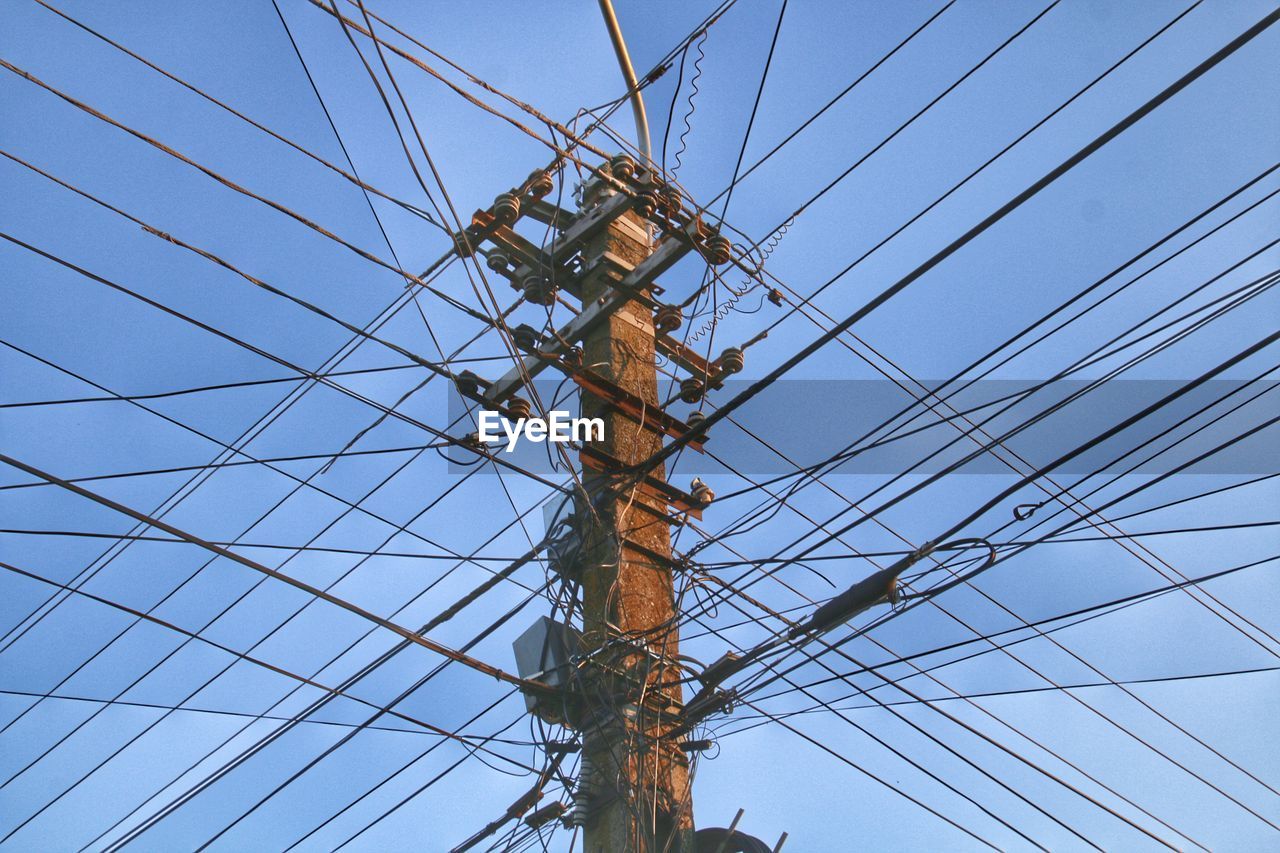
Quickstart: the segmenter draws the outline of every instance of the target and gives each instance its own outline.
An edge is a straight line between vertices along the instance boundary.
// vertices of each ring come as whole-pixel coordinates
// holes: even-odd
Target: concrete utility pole
[[[692,253],[711,265],[737,264],[730,241],[683,204],[679,191],[656,180],[652,171],[621,153],[593,171],[581,188],[581,209],[573,213],[545,200],[555,186],[548,166],[476,212],[456,250],[467,254],[486,243],[485,264],[534,306],[550,306],[563,299],[578,299],[580,308],[566,324],[548,334],[523,323],[511,329],[512,340],[522,353],[520,363],[492,382],[465,370],[455,381],[461,395],[514,421],[530,417],[531,380],[546,369],[562,373],[580,387],[582,418],[602,421],[605,435],[578,443],[583,489],[574,496],[571,532],[557,532],[559,553],[549,563],[581,600],[583,620],[581,643],[574,628],[545,618],[514,643],[521,675],[555,689],[553,694],[525,692],[528,709],[543,719],[581,732],[582,761],[568,822],[583,829],[587,853],[634,851],[694,853],[692,813],[684,735],[689,729],[679,683],[688,670],[679,666],[670,524],[681,513],[697,519],[715,496],[696,480],[689,494],[667,483],[663,467],[647,467],[667,437],[684,439],[691,452],[702,452],[703,436],[659,405],[655,352],[681,372],[680,399],[693,405],[743,367],[742,348],[730,347],[710,363],[671,335],[682,323],[679,306],[663,303],[657,278]],[[538,245],[512,228],[525,217],[555,228],[557,235],[549,245]],[[702,684],[700,714],[721,698],[713,683]]]
[[[597,662],[585,676],[588,687],[582,724],[584,765],[580,780],[592,803],[584,823],[584,853],[692,850],[692,808],[687,759],[675,737],[665,737],[681,707],[680,671],[673,665],[678,649],[667,503],[647,485],[618,492],[608,474],[585,472],[584,485],[595,507],[596,518],[580,513],[586,527],[581,572],[585,646]],[[660,414],[655,363],[655,333],[652,310],[634,298],[625,302],[583,338],[584,365],[640,400],[655,419]],[[651,252],[647,223],[630,210],[612,221],[589,245],[584,255],[583,306],[590,305]],[[605,441],[594,445],[625,466],[643,462],[662,448],[662,433],[597,396],[583,391],[581,415],[605,420]],[[600,184],[588,188],[583,214],[604,201],[610,191]],[[650,477],[663,482],[664,470],[659,467]]]

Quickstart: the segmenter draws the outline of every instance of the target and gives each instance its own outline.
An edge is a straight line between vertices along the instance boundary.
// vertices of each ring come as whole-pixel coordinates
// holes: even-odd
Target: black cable
[[[705,58],[704,46],[709,31],[704,29],[695,41],[688,45],[681,51],[681,55],[677,80],[672,95],[662,144],[661,165],[663,172],[669,175],[670,181],[675,181],[679,170],[682,165],[682,157],[686,150],[686,140],[692,129],[691,120],[696,108],[696,98],[700,91],[698,85],[701,75],[701,65]],[[674,163],[669,172],[666,167],[667,159],[667,144],[673,121],[675,105],[683,85],[685,64],[690,47],[696,46],[698,55],[693,64],[693,72],[690,79],[690,92],[687,98],[687,106],[682,119],[684,127],[678,138],[678,148],[674,156]]]
[[[388,620],[384,620],[377,617],[359,607],[333,596],[328,590],[335,587],[365,561],[358,562],[338,578],[334,580],[324,589],[316,588],[283,574],[277,569],[266,569],[266,567],[259,564],[226,549],[186,533],[163,522],[155,519],[145,519],[142,515],[135,511],[129,510],[129,508],[92,493],[74,485],[63,482],[53,476],[45,474],[38,470],[5,456],[0,456],[0,460],[36,476],[43,476],[51,482],[57,483],[72,491],[99,503],[132,516],[139,520],[150,520],[153,525],[165,530],[171,534],[175,535],[201,547],[208,549],[218,555],[226,557],[237,562],[242,565],[249,567],[265,575],[262,579],[244,592],[238,598],[231,602],[226,606],[205,625],[201,630],[208,628],[211,624],[233,608],[240,601],[263,583],[269,578],[274,578],[285,582],[312,594],[315,598],[319,598],[357,614],[363,616],[379,625],[392,630],[406,640],[413,638],[410,642],[415,642],[421,644],[427,648],[439,647],[435,651],[441,651],[448,657],[450,654],[454,654],[451,649],[444,648],[439,644],[411,633],[405,629],[400,628]],[[89,771],[84,774],[53,798],[44,804],[41,808],[12,829],[5,837],[6,840],[19,831],[47,809],[57,802],[77,786],[85,779],[98,770],[113,758],[126,749],[149,731],[169,716],[167,712],[165,715],[147,725],[144,729],[127,740],[122,747],[116,748],[114,752],[110,754]],[[26,766],[22,767],[17,773],[10,776],[0,788],[10,783],[25,772],[48,754],[56,749],[62,743],[76,733],[106,707],[102,706],[99,710],[86,720],[81,721],[76,727],[62,736],[53,744],[33,760],[28,762]],[[158,662],[153,666],[119,692],[119,695],[122,695],[149,675],[180,651],[190,640],[188,639],[167,654]],[[258,647],[275,634],[275,631],[281,628],[290,621],[299,613],[307,607],[313,602],[309,599],[290,614],[278,628],[271,630],[269,634],[256,641],[251,650]],[[198,685],[196,689],[189,693],[184,701],[193,698],[221,675],[228,671],[234,664],[234,660],[225,667],[210,678],[205,680],[204,684]],[[465,662],[466,655],[459,653],[455,660],[462,660]],[[499,672],[499,678],[511,679],[514,676],[508,676]],[[97,652],[89,659],[92,660],[107,647],[102,647],[99,652]],[[387,539],[388,542],[399,533],[391,533]],[[489,671],[495,668],[485,665],[480,668]],[[319,538],[325,532],[322,529],[321,532],[316,534],[315,538]],[[68,676],[60,684],[73,677]],[[380,488],[381,483],[373,488]],[[337,524],[337,519],[330,525]],[[115,637],[117,638],[124,632],[123,631]],[[516,679],[516,683],[520,683],[520,679]],[[211,564],[205,564],[201,569],[205,567]],[[14,724],[11,720],[9,725]],[[114,637],[112,641],[114,644]]]
[[[788,0],[782,0],[777,20],[766,59],[755,95],[744,135],[735,163],[729,189],[726,194],[720,217],[721,222],[725,218],[732,196],[732,191],[737,182],[738,176],[761,100],[765,84],[767,80],[787,6]]]
[[[1159,511],[1175,506],[1217,495],[1232,490],[1280,477],[1280,472],[1258,476],[1248,480],[1226,486],[1219,487],[1140,510],[1117,516],[1111,516],[1108,522],[1112,523]]]
[[[834,327],[728,401],[694,429],[675,439],[645,462],[633,467],[637,473],[648,471],[694,439],[705,435],[709,428],[740,407],[842,333],[1033,197],[1248,43],[1280,19],[1280,10],[1275,10],[1129,114],[931,257],[874,297]]]
[[[1109,374],[1094,380],[1078,392],[1065,400],[1058,401],[1038,414],[1032,419],[1025,419],[1019,424],[1009,429],[985,444],[980,442],[978,449],[967,455],[959,461],[945,467],[937,474],[913,486],[908,492],[917,492],[928,486],[933,481],[950,472],[958,469],[983,453],[1002,443],[1035,420],[1040,420],[1050,415],[1068,403],[1100,385],[1114,375],[1138,362],[1142,358],[1148,357],[1145,354],[1134,358],[1129,363],[1117,368]],[[930,454],[925,460],[921,460],[905,471],[900,473],[889,481],[878,486],[861,500],[866,501],[909,473],[925,461],[939,454],[957,442],[969,437],[971,433],[996,416],[992,415],[984,421],[976,425],[970,430],[962,431],[961,435],[940,449]],[[807,531],[804,536],[799,537],[796,541],[779,549],[775,556],[779,556],[788,549],[797,546],[810,535]],[[847,510],[838,512],[818,526],[824,529],[843,515]],[[823,543],[807,548],[795,557],[799,560],[813,551]],[[1125,336],[1133,329],[1138,328],[1147,321],[1143,321],[1130,329],[1113,338],[1112,342]],[[903,492],[893,500],[905,499],[907,492]],[[1110,344],[1104,344],[1096,350],[1088,358]],[[808,482],[807,481],[793,489],[793,493]],[[868,517],[875,518],[873,513],[871,516],[864,516],[862,521]],[[735,583],[740,583],[743,578],[739,578]],[[1213,282],[1216,278],[1201,287]],[[844,528],[841,533],[845,532],[848,528]],[[1064,370],[1060,375],[1066,375]]]
[[[298,61],[352,172],[358,180],[359,173],[331,114],[298,45],[276,0],[272,0],[273,7]],[[361,190],[367,206],[390,254],[397,267],[404,268],[371,199],[368,191],[362,183]],[[442,359],[444,358],[444,351],[422,307],[415,290],[413,294],[413,301],[426,330]],[[429,222],[448,234],[450,229],[427,216]],[[411,285],[410,279],[406,277],[406,285]]]
[[[315,687],[340,696],[355,703],[378,708],[375,703],[350,694],[339,688],[331,688],[279,666],[212,640],[167,621],[95,594],[60,583],[1,561],[0,567],[13,574],[27,578],[107,606],[209,646],[230,655],[237,661],[242,660],[268,671],[281,675],[302,685]],[[0,691],[2,692],[41,698],[73,699],[98,703],[103,707],[116,704],[137,705],[141,707],[161,707],[169,712],[181,710],[224,714],[232,712],[183,708],[181,703],[175,706],[160,706],[143,703],[124,702],[118,698],[106,700],[59,696],[51,692]],[[401,712],[390,711],[394,716],[416,725],[417,729],[390,729],[398,731],[434,734],[441,738],[439,744],[451,739],[467,741],[468,736],[436,726]],[[265,715],[235,714],[264,720]],[[297,718],[284,717],[285,721],[302,722]],[[310,721],[342,726],[348,724]],[[513,760],[495,753],[499,757],[509,761]]]
[[[456,613],[502,581],[512,579],[512,573],[533,558],[537,550],[531,550],[501,571],[497,572],[470,593],[422,627],[418,633],[424,633],[451,619]],[[411,644],[404,640],[343,683],[344,689],[355,684]],[[463,563],[464,559],[422,589],[392,614],[392,619],[426,595]],[[371,630],[350,643],[316,671],[321,672],[337,661],[370,636]],[[288,731],[291,726],[270,733],[241,755],[251,754]],[[95,838],[95,842],[111,831],[149,801],[149,797],[137,807]],[[477,548],[477,553],[517,523],[513,520]],[[307,713],[317,710],[333,699],[335,694],[330,693],[315,701]],[[236,731],[211,751],[210,756],[241,733]],[[202,763],[203,758],[198,760],[186,771],[180,773],[175,782]],[[278,700],[273,707],[281,705],[294,694],[290,693]],[[545,593],[545,587],[531,591],[534,596]],[[157,793],[167,788],[167,784],[162,786]]]
[[[110,845],[107,849],[118,849],[142,834],[254,755],[289,732],[296,725],[324,707],[339,694],[330,691],[313,701],[293,719],[267,733],[181,794],[171,800]],[[417,633],[424,634],[445,623],[464,607],[493,586],[500,578],[507,577],[533,556],[527,554],[424,624]],[[91,840],[90,845],[98,842],[172,784],[181,780],[245,731],[247,726],[231,734],[169,782],[161,786],[132,810]],[[407,640],[395,645],[342,681],[337,690],[348,690],[381,667],[411,645]],[[322,672],[342,658],[371,635],[367,632],[354,640],[318,668],[316,672]],[[435,586],[434,582],[418,592],[391,615],[393,619],[422,598]],[[545,593],[545,584],[509,612],[498,624],[514,615],[536,596]],[[447,661],[444,666],[437,666],[418,686],[448,667]],[[294,695],[294,691],[278,699],[272,707],[280,707]],[[513,525],[514,521],[489,539],[490,543]],[[390,709],[389,704],[378,709]],[[467,647],[475,645],[473,640]]]
[[[1194,843],[1197,843],[1187,835],[1160,818],[1095,777],[1080,767],[1048,747],[992,713],[990,711],[979,706],[975,706],[980,711],[1021,737],[1039,749],[1046,752],[1083,776],[1098,785],[1109,793],[1117,797],[1172,831]],[[726,589],[736,593],[741,597],[749,601],[777,618],[783,618],[780,614],[754,601],[739,590],[729,585],[725,585]],[[885,652],[895,657],[898,657],[894,651],[872,637],[871,641],[882,648]],[[793,507],[793,510],[798,513],[803,520],[811,525],[816,523],[799,509]],[[1038,676],[1053,684],[1053,682],[1033,667],[1029,665],[1023,664],[1029,669]],[[810,658],[819,664],[818,665],[827,670],[831,671],[827,665],[817,660],[815,655]],[[740,610],[732,599],[726,599],[726,603],[735,608]],[[880,525],[891,532],[895,532],[881,521],[877,521]],[[836,648],[836,653],[842,657],[849,658],[846,654]],[[1100,715],[1105,719],[1114,724],[1114,721],[1104,715]],[[733,552],[732,546],[725,546],[727,550]],[[939,681],[940,686],[948,686]],[[802,593],[801,598],[807,598]],[[934,604],[941,609],[941,605]],[[736,687],[735,691],[742,689]],[[726,638],[725,642],[730,642]],[[789,625],[795,623],[786,623]],[[736,644],[730,643],[731,646]],[[944,608],[943,612],[947,612]],[[792,683],[788,679],[788,683]]]
[[[315,473],[304,479],[298,477],[286,469],[268,466],[277,473],[299,484],[297,488],[308,487],[352,509],[357,509],[364,514],[395,529],[408,534],[434,547],[444,548],[445,547],[416,532],[403,529],[404,525],[397,524],[383,517],[379,514],[358,506],[345,498],[312,483]],[[183,429],[222,447],[228,452],[238,452],[242,455],[246,455],[252,464],[260,464],[269,461],[256,459],[241,451],[235,451],[231,445],[227,445],[217,439],[166,415],[144,404],[131,401],[133,405]],[[0,639],[6,649],[18,640],[21,636],[34,627],[58,606],[55,602],[54,607],[42,613],[34,622],[21,627],[33,616],[44,608],[52,598],[52,596],[37,606],[36,610],[21,620]],[[15,345],[5,343],[11,348],[46,365],[102,390],[110,392],[110,390],[96,383],[84,376],[70,371],[33,353]],[[89,582],[96,574],[104,569],[121,551],[94,569],[92,564],[77,575],[79,586]],[[261,522],[265,515],[261,515],[249,529]],[[135,531],[143,528],[137,527],[128,535],[136,535]],[[462,554],[457,554],[458,559],[462,559]],[[292,404],[285,405],[285,410]],[[401,468],[408,463],[402,463]],[[300,398],[294,397],[295,401]],[[15,631],[19,633],[14,636]],[[285,400],[289,400],[288,395]],[[416,448],[420,450],[425,448]]]
[[[944,401],[941,392],[963,378],[968,377],[950,396],[955,396],[1010,361],[1131,287],[1276,195],[1280,189],[1274,190],[1191,241],[1186,245],[1127,280],[1113,291],[976,375],[970,376],[972,371],[1068,307],[1094,291],[1142,258],[1223,206],[1280,168],[1277,162],[1119,265],[1029,325],[929,390],[928,396]],[[822,466],[847,458],[858,445],[925,403],[922,399],[914,399],[909,404],[822,462],[804,470],[817,470]],[[923,409],[894,429],[903,429],[923,414]],[[770,485],[795,475],[787,475],[764,481]],[[740,491],[722,495],[721,500],[736,496]],[[1096,348],[1091,355],[1098,353],[1103,348]]]
[[[1121,497],[1109,502],[1095,511],[1101,511],[1111,505],[1137,492],[1150,487],[1156,483],[1164,479],[1182,469],[1216,452],[1250,434],[1268,426],[1276,421],[1280,421],[1280,417],[1278,417],[1260,427],[1250,431],[1242,436],[1239,436],[1224,444],[1204,454],[1202,454],[1190,462],[1176,468],[1172,471],[1158,477],[1151,481],[1140,486]],[[1271,788],[1256,776],[1209,745],[1202,740],[1194,736],[1184,728],[1175,723],[1166,716],[1157,711],[1150,704],[1145,702],[1131,692],[1126,690],[1134,698],[1150,710],[1151,710],[1171,725],[1178,729],[1201,745],[1212,752],[1220,758],[1254,780],[1265,787]],[[1183,764],[1165,756],[1167,758],[1175,764],[1200,779],[1216,791],[1239,806],[1264,822],[1270,824],[1270,822],[1258,812],[1237,799],[1228,794],[1219,787],[1200,777]],[[908,603],[905,607],[889,614],[885,617],[877,621],[877,624],[882,624],[892,618],[895,618],[915,606],[926,601],[933,600],[929,596],[917,596],[918,601]],[[864,635],[867,629],[863,628],[858,631],[853,635],[838,642],[832,646],[825,644],[830,648],[837,648],[847,642],[855,636]],[[1104,675],[1097,668],[1090,665],[1077,655],[1071,652],[1055,642],[1059,647],[1066,651],[1082,663],[1084,663],[1100,675]],[[1246,351],[1240,355],[1229,360],[1223,365],[1229,365],[1242,359],[1245,353],[1250,353],[1251,350],[1256,351],[1260,348],[1258,344]],[[935,588],[935,591],[950,587],[955,583],[949,582]],[[972,520],[983,513],[980,509],[976,514],[969,516],[966,522]],[[1216,375],[1214,371],[1219,371],[1226,368],[1222,365],[1212,371],[1206,375]],[[953,534],[958,528],[957,526],[944,535],[941,539]],[[1086,445],[1094,445],[1096,441],[1086,442]],[[795,665],[786,671],[788,672],[800,665]],[[1179,396],[1185,391],[1173,392]],[[1280,337],[1280,332],[1271,338]],[[1108,432],[1118,431],[1117,427]],[[775,675],[774,679],[768,679],[766,682],[777,679]],[[1141,414],[1135,418],[1141,419]],[[1123,429],[1123,424],[1117,426]],[[1006,522],[1005,527],[1012,522]],[[1007,608],[1002,608],[1011,613]],[[757,688],[764,685],[757,685]],[[986,596],[989,600],[991,596]],[[1068,522],[1069,525],[1074,522]],[[1129,451],[1131,453],[1136,451]],[[1076,451],[1072,451],[1074,454]],[[1071,454],[1067,454],[1069,457]]]
[[[188,472],[203,472],[220,469],[272,463],[353,457],[402,453],[431,449],[435,449],[440,445],[430,444],[363,450],[353,450],[271,457],[251,458],[239,461],[135,470],[115,473],[64,478],[69,482],[81,483],[115,479],[152,476]],[[0,491],[36,488],[49,488],[50,484],[38,481],[0,485]],[[102,400],[136,401],[139,397],[122,395],[118,398],[103,397]],[[291,378],[291,382],[303,381]]]
[[[314,380],[292,389],[266,412],[252,423],[228,445],[223,445],[231,455],[225,456],[221,450],[214,460],[233,458],[250,441],[264,431],[316,386]],[[212,472],[198,472],[171,493],[154,508],[153,513],[165,514],[183,502],[210,476]],[[315,375],[322,374],[339,364],[358,348],[362,339],[353,337],[327,358]],[[394,317],[407,297],[401,294],[367,323],[364,329],[375,331]],[[91,570],[97,572],[113,559],[109,549],[78,573],[79,583],[86,582],[84,575]],[[37,622],[58,606],[56,602],[49,611],[41,612],[56,596],[50,596],[17,624],[22,625],[39,612]],[[59,370],[64,369],[30,352],[6,343],[9,347]],[[434,272],[433,277],[441,275],[448,263]],[[95,385],[84,377],[77,376],[81,381]],[[105,557],[107,562],[93,569]],[[303,378],[309,378],[314,374],[306,373]],[[175,425],[184,426],[180,422],[174,421]],[[109,390],[96,385],[100,390]],[[134,530],[144,529],[140,526]]]
[[[787,7],[788,0],[782,0],[769,48],[752,104],[748,120],[734,166],[734,182],[740,169],[751,134],[771,67],[781,28]],[[704,387],[710,384],[711,352],[714,342],[716,319],[719,315],[718,298],[716,291],[719,275],[715,272],[712,264],[707,262],[699,293],[706,289],[708,277],[711,282],[710,302],[714,312],[707,344],[708,358],[701,379]],[[726,195],[718,220],[723,224],[731,201],[733,181],[730,190]],[[684,335],[684,345],[690,345],[689,337],[693,327],[691,322]],[[672,463],[673,468],[678,462],[678,456]],[[694,309],[696,317],[696,304]]]
[[[54,87],[0,57],[0,67],[32,83],[82,111],[149,145],[196,170],[236,193],[246,196],[284,215],[369,262],[412,282],[416,286],[423,287],[458,308],[484,321],[484,316],[442,293],[425,286],[419,277],[361,248],[278,202],[256,193],[157,140],[115,119]]]
[[[211,540],[215,545],[252,549],[286,550],[303,552],[332,553],[371,557],[391,557],[403,559],[442,560],[473,562],[492,562],[509,563],[519,558],[508,556],[473,556],[465,558],[458,554],[444,553],[433,553],[429,554],[400,551],[389,551],[310,545]],[[0,528],[0,534],[17,535],[110,539],[120,541],[143,541],[176,544],[187,544],[183,540],[167,537],[86,531]],[[1155,535],[1184,531],[1154,531],[1135,535]]]
[[[1052,634],[1191,587],[1199,587],[1211,581],[1279,560],[1280,555],[1275,555],[1162,586],[1110,599],[1100,603],[1026,622],[1019,625],[899,656],[893,659],[806,683],[807,688],[845,680],[871,669],[884,669],[978,644],[990,643],[991,645],[965,655],[933,664],[926,668],[898,677],[908,678],[965,662],[1000,651],[1007,647],[1039,639],[1043,635]],[[1042,633],[1030,633],[1001,645],[994,643],[996,639],[1031,629],[1046,628]],[[758,697],[763,702],[792,691],[787,690]],[[887,685],[878,684],[866,689],[875,690]]]
[[[50,399],[8,403],[0,403],[0,409],[39,407],[137,400],[153,400],[219,390],[225,390],[285,383],[294,383],[305,381],[295,376],[266,379],[247,380],[188,387],[174,390],[148,393]],[[416,364],[404,364],[379,367],[327,372],[325,375],[331,378],[347,376],[372,374],[417,368]],[[8,345],[5,341],[0,341],[0,344]]]
[[[0,238],[76,272],[83,276],[134,298],[264,358],[321,383],[386,414],[425,431],[450,444],[460,447],[559,491],[566,491],[563,487],[471,444],[447,434],[425,423],[390,409],[346,387],[297,366],[282,358],[136,292],[5,233],[0,231]]]
[[[27,691],[8,689],[0,689],[0,694],[28,698],[36,698],[120,707],[183,712],[195,714],[249,718],[276,721],[289,721],[290,717],[266,714],[260,715],[248,712],[214,708],[194,707],[119,699],[107,699],[84,696],[77,696],[48,692]],[[381,731],[419,735],[430,734],[429,730],[394,726],[373,726],[369,728]],[[357,724],[331,720],[308,719],[303,721],[310,724],[343,728],[350,728]]]
[[[944,542],[1014,494],[1029,483],[1096,447],[1165,406],[1184,396],[1225,371],[1246,360],[1280,339],[1280,331],[1260,340],[1251,346],[1241,351],[1134,414],[1087,440],[1033,471],[985,502],[931,541],[926,547],[930,552],[937,543]],[[834,532],[827,534],[826,542],[846,534],[864,521],[879,514],[890,504],[898,502],[901,494]],[[1198,461],[1271,425],[1269,421],[1229,440],[1193,460]],[[1191,463],[1184,464],[1153,478],[1129,493],[1129,495],[1151,487]],[[1115,499],[1093,510],[1099,513],[1119,500]],[[811,546],[794,557],[799,559],[818,546]],[[911,604],[895,613],[900,614],[916,605]],[[928,593],[917,596],[921,601],[929,599]],[[1124,455],[1135,453],[1139,448],[1133,448]],[[1228,393],[1233,395],[1239,388]]]
[[[783,674],[780,678],[844,722],[883,746],[896,756],[976,807],[982,812],[1040,850],[1048,849],[981,804],[969,794],[925,768],[898,748],[838,711],[832,705],[805,688],[797,685]],[[889,704],[873,696],[879,707],[970,767],[1094,849],[1101,851],[1100,847],[1079,831],[959,751]],[[1051,779],[1062,782],[1050,773],[1007,747],[996,742],[922,699],[923,704],[1028,765]],[[752,707],[757,707],[739,693],[734,699]],[[727,640],[731,648],[739,652],[748,651],[738,644]],[[1082,792],[1062,783],[1086,799],[1100,805]],[[747,614],[731,599],[727,602],[741,613]],[[773,664],[761,661],[767,669],[773,670]],[[899,686],[899,690],[911,695],[910,691]],[[824,662],[818,664],[834,673]],[[780,717],[770,716],[775,723]]]
[[[1016,546],[1029,545],[1106,541],[1190,533],[1214,532],[1269,527],[1280,525],[1280,521],[1265,521],[1221,524],[1079,537],[1024,540],[1012,540],[992,543],[992,547],[998,550]],[[917,549],[861,552],[814,555],[806,557],[806,561],[850,561],[875,557],[904,556],[914,553]],[[717,569],[748,565],[759,565],[790,561],[785,557],[707,562],[698,564],[704,569]],[[933,549],[935,554],[953,550],[967,550],[972,545],[946,544]],[[56,531],[50,532],[0,529],[0,533],[44,533],[48,535],[68,535],[64,532]],[[87,534],[110,537],[112,534]],[[85,535],[73,533],[69,535]]]
[[[864,162],[884,147],[940,101],[961,85],[1053,9],[1062,0],[1053,0],[1049,5],[1022,27],[1010,36],[958,79],[857,160],[840,175],[802,204],[760,240],[754,242],[753,247],[758,247],[796,219],[799,215],[842,181]],[[736,183],[735,179],[720,195],[731,195]],[[770,330],[793,312],[789,312],[769,326]]]
[[[1233,393],[1234,393],[1234,392],[1233,391]],[[1198,412],[1197,413],[1198,415]],[[1193,414],[1193,416],[1194,416],[1194,415]],[[1203,455],[1202,454],[1202,456],[1203,456]],[[1007,611],[1007,608],[1006,609]],[[861,631],[860,632],[861,634]]]
[[[881,704],[864,704],[848,706],[835,706],[833,701],[831,710],[839,712],[921,704],[925,702],[936,702],[990,698],[1064,691],[1103,687],[1128,686],[1196,680],[1280,671],[1280,667],[1269,666],[1230,670],[1110,681],[1087,682],[1044,687],[1014,688],[918,699],[909,699],[885,702]],[[775,712],[772,717],[786,718],[828,710],[824,705],[812,708],[783,712]],[[717,737],[725,737],[755,728],[762,722],[724,732],[719,732]],[[767,717],[763,722],[772,722]]]
[[[463,269],[483,312],[487,316],[520,373],[533,404],[545,417],[546,411],[524,363],[523,356],[516,344],[483,267],[474,257],[474,247],[433,159],[406,99],[383,53],[381,40],[376,37],[371,19],[361,0],[356,0],[375,51],[400,104],[449,214],[449,219],[434,201],[421,175],[405,141],[394,111],[376,75],[352,36],[346,20],[339,12],[335,0],[328,1],[344,35],[357,55],[381,98],[398,136],[413,173],[435,207],[440,218],[448,224],[450,217],[455,231],[473,264],[463,263]],[[563,446],[556,446],[579,491],[585,492]],[[491,315],[481,294],[480,285],[488,297],[493,310],[500,313]],[[478,286],[472,272],[473,265],[480,282]]]
[[[733,181],[706,203],[707,208],[723,196],[731,192],[734,186],[745,179],[832,107],[846,96],[864,80],[907,45],[918,35],[955,4],[955,0],[949,0],[884,55],[864,71],[815,113],[809,117],[739,176],[736,172]]]
[[[371,192],[439,228],[443,227],[433,220],[429,214],[417,207],[363,182],[357,174],[350,174],[311,151],[232,107],[119,43],[62,10],[55,7],[46,0],[33,0],[39,5],[85,32],[137,61],[168,79],[273,138],[285,144],[341,176],[365,192]],[[348,156],[348,164],[352,165]]]

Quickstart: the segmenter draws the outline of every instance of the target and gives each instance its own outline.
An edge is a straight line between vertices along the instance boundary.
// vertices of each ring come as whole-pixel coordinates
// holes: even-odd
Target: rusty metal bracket
[[[500,402],[524,384],[526,375],[531,379],[556,359],[561,357],[589,331],[605,321],[621,306],[649,287],[657,276],[666,271],[688,252],[689,246],[680,240],[669,238],[661,243],[655,252],[623,276],[620,281],[598,300],[583,306],[583,310],[561,329],[552,341],[537,354],[526,357],[522,368],[517,366],[491,385],[484,396],[493,402]]]
[[[650,431],[677,439],[690,431],[690,427],[655,404],[647,404],[638,396],[591,370],[582,369],[569,374],[574,382],[584,391],[604,400],[610,405]],[[704,452],[702,445],[706,437],[699,437],[690,441],[688,447],[700,453]]]
[[[525,204],[523,208],[527,216],[546,225],[553,225],[562,231],[572,226],[578,217],[578,214],[569,211],[543,199],[535,199]]]
[[[657,335],[656,344],[658,351],[670,358],[683,368],[691,375],[700,378],[706,375],[708,390],[720,388],[724,378],[719,368],[679,340],[668,334]]]
[[[638,484],[649,496],[670,506],[680,513],[686,513],[697,520],[701,520],[704,505],[696,500],[693,496],[666,482],[646,474],[642,476]],[[629,476],[625,465],[611,455],[588,444],[580,447],[580,459],[584,469],[610,477],[620,477]],[[641,508],[664,519],[666,516],[650,507],[644,502],[636,502]]]

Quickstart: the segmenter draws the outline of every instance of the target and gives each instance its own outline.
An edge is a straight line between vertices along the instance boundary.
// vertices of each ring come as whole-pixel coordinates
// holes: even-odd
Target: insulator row
[[[525,191],[534,199],[542,198],[554,190],[555,184],[551,175],[547,171],[535,170],[526,180],[523,190],[515,190],[499,194],[490,209],[490,213],[498,224],[509,226],[517,222],[522,213],[521,197]],[[453,236],[454,249],[461,258],[471,257],[479,247],[479,241],[476,237],[459,232]],[[490,268],[497,270],[502,269],[491,259],[489,263]]]

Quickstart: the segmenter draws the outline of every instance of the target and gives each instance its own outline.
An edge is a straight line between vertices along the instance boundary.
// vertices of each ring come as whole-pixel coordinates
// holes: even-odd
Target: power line
[[[366,193],[372,193],[423,219],[438,228],[443,227],[424,211],[408,203],[362,181],[357,174],[347,172],[304,147],[237,110],[231,106],[126,47],[45,0],[32,0],[39,5],[92,36],[130,57],[156,72],[269,136],[285,144],[342,177]]]
[[[100,596],[49,579],[4,562],[0,562],[0,567],[11,573],[34,580],[115,609],[205,644],[231,655],[237,660],[243,660],[303,684],[319,688],[359,704],[376,707],[373,703],[347,693],[340,688],[331,688],[261,659],[221,644],[162,619]],[[440,736],[444,740],[453,739],[469,743],[473,738],[444,729],[400,712],[388,711],[398,718],[417,726],[416,731]],[[73,699],[77,701],[100,702],[104,705],[120,703],[120,699],[102,700],[60,696],[50,693],[37,693],[14,691],[0,691],[39,698]],[[508,757],[494,752],[495,757],[518,764]],[[166,708],[166,710],[199,710],[179,707]],[[202,711],[202,713],[228,713],[215,711]],[[141,707],[159,707],[154,705],[141,705]],[[259,715],[247,715],[259,719]]]
[[[909,273],[881,292],[835,326],[735,396],[701,422],[698,427],[668,444],[641,468],[646,470],[668,458],[694,438],[705,434],[709,428],[744,404],[833,339],[918,279],[1069,171],[1255,38],[1280,19],[1280,9],[1268,15],[1114,125]]]
[[[513,676],[493,666],[461,654],[441,644],[421,636],[358,606],[328,593],[303,581],[288,576],[174,526],[79,486],[68,482],[5,454],[0,454],[0,461],[32,476],[41,478],[101,505],[142,522],[245,567],[303,591],[313,597],[348,611],[393,633],[410,642],[508,683],[537,692],[543,689],[542,685]]]

